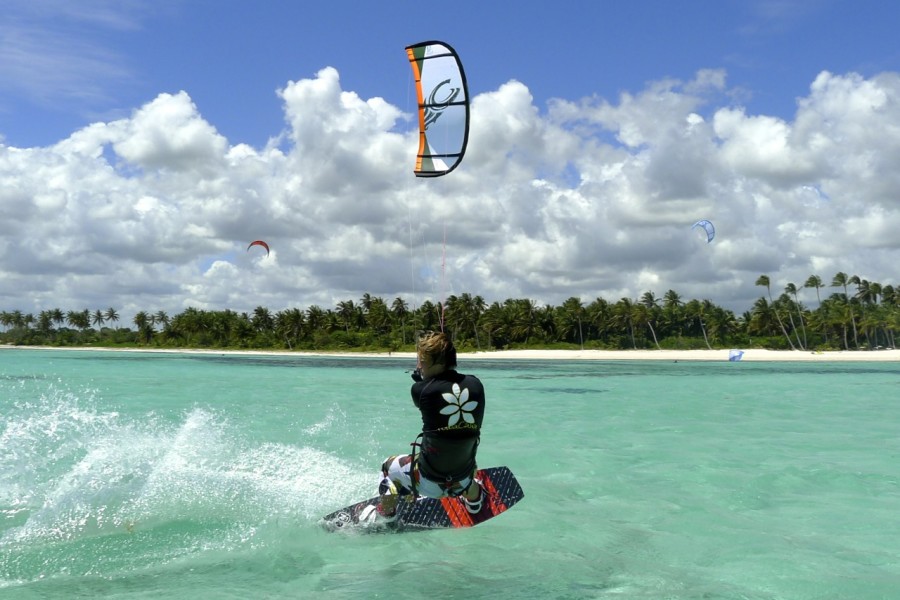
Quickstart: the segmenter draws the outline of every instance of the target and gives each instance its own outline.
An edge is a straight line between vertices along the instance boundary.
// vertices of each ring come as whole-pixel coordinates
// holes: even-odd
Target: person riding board
[[[461,496],[468,511],[474,514],[480,511],[484,497],[480,483],[476,478],[476,457],[485,406],[484,386],[477,377],[457,372],[456,348],[443,332],[426,332],[417,341],[417,367],[412,376],[414,381],[411,390],[412,402],[420,410],[423,424],[422,432],[413,444],[413,454],[388,457],[382,464],[382,478],[379,485],[380,503],[366,508],[360,516],[360,522],[390,522],[396,519],[397,502],[404,497],[414,499],[418,495],[436,498]]]

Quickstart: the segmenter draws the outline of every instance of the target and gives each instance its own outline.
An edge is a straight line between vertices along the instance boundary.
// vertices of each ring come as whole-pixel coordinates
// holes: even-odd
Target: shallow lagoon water
[[[900,369],[895,363],[849,363],[464,360],[459,367],[482,378],[489,395],[479,464],[510,466],[527,497],[510,511],[474,529],[377,536],[327,533],[316,524],[320,515],[373,494],[381,459],[406,450],[417,432],[418,416],[408,396],[409,359],[11,350],[0,353],[0,598],[416,598],[744,598],[753,599],[894,598],[900,586],[900,402]]]

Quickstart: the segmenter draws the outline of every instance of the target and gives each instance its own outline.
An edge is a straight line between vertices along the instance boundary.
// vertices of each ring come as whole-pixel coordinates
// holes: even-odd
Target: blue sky
[[[897,225],[900,221],[900,184],[894,174],[898,149],[900,47],[894,41],[900,6],[882,2],[782,1],[443,3],[170,1],[83,2],[7,0],[0,18],[0,181],[0,309],[34,311],[57,307],[179,311],[188,306],[242,310],[332,304],[367,292],[419,302],[427,295],[467,292],[483,295],[489,302],[518,296],[556,304],[569,297],[618,299],[675,289],[687,297],[708,298],[742,313],[763,292],[752,284],[764,272],[778,289],[818,273],[827,283],[838,270],[897,285]],[[469,154],[458,171],[425,187],[410,174],[412,81],[403,46],[428,39],[442,39],[459,50],[474,103]],[[716,222],[718,237],[700,249],[682,234],[700,217]],[[266,237],[275,251],[265,260],[244,254],[247,241]],[[426,273],[436,273],[444,250],[448,258],[441,290]]]
[[[647,82],[667,78],[688,79],[700,68],[726,68],[730,86],[743,92],[739,99],[751,112],[790,117],[815,76],[822,70],[867,74],[900,69],[900,48],[893,39],[900,8],[884,2],[860,3],[833,0],[573,2],[521,3],[513,10],[503,3],[465,1],[427,8],[411,2],[260,2],[203,0],[179,2],[81,2],[78,9],[62,10],[70,2],[15,0],[0,18],[4,67],[0,67],[0,131],[8,144],[23,147],[53,143],[95,120],[125,116],[160,93],[187,91],[207,120],[232,142],[260,146],[284,128],[277,91],[291,80],[309,77],[328,65],[339,70],[343,87],[366,97],[381,96],[403,108],[408,101],[409,76],[403,49],[407,44],[434,38],[448,41],[463,55],[473,95],[493,89],[512,78],[527,84],[539,109],[551,98],[576,99],[597,94],[612,101],[622,92],[637,93]],[[31,40],[26,53],[16,42]]]

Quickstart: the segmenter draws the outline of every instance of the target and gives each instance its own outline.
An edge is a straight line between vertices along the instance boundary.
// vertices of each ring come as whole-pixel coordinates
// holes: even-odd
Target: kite
[[[414,172],[417,177],[437,177],[447,174],[458,166],[465,154],[469,130],[469,97],[466,80],[462,65],[454,49],[446,43],[435,41],[428,41],[405,47],[415,78],[418,106],[419,142]]]
[[[700,220],[693,224],[691,228],[692,230],[696,228],[701,227],[705,230],[707,238],[707,243],[709,243],[714,239],[715,235],[715,229],[713,225],[710,221],[706,220]]]
[[[269,248],[268,244],[264,241],[260,240],[256,240],[256,241],[251,242],[248,247],[247,250],[248,251],[254,246],[260,246],[264,248],[265,248],[267,257],[269,254]]]

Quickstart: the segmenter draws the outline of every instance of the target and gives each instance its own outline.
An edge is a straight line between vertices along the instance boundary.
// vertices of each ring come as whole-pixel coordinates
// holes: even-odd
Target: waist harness
[[[439,485],[444,492],[452,496],[459,496],[465,489],[452,490],[453,484],[472,476],[476,468],[476,456],[477,448],[480,442],[480,434],[473,437],[443,440],[444,451],[455,445],[471,445],[468,458],[462,465],[451,472],[444,472],[436,469],[428,459],[423,444],[426,435],[431,431],[420,433],[412,444],[412,460],[413,464],[410,471],[413,497],[417,497],[417,481],[416,470],[423,476]]]

